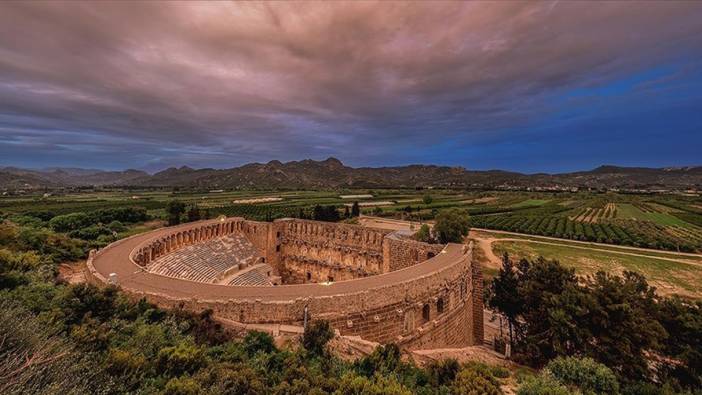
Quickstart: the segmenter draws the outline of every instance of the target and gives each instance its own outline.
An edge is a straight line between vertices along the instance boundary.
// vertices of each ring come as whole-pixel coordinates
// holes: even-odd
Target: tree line
[[[539,368],[560,356],[588,357],[610,368],[624,385],[628,393],[664,393],[661,384],[671,391],[702,391],[702,301],[659,296],[642,275],[634,272],[624,272],[622,276],[601,272],[585,277],[576,276],[573,269],[567,268],[556,261],[542,258],[532,261],[523,259],[516,263],[505,254],[499,274],[487,288],[487,305],[504,316],[509,324],[505,342],[510,343],[518,361]]]

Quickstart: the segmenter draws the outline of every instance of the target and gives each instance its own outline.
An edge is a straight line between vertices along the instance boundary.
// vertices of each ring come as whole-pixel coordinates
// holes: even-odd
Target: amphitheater
[[[479,264],[472,259],[472,246],[460,244],[435,245],[412,240],[410,232],[296,219],[282,219],[271,222],[254,222],[243,218],[223,218],[201,221],[157,230],[118,241],[90,254],[87,264],[89,280],[100,284],[114,283],[136,298],[144,298],[164,308],[180,307],[197,312],[210,308],[218,319],[246,327],[295,332],[310,319],[327,319],[340,335],[381,343],[393,342],[407,350],[465,346],[483,343],[482,275]]]

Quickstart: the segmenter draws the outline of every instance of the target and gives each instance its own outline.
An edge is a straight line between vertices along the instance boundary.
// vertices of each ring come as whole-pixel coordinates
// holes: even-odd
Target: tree
[[[677,364],[672,364],[665,366],[666,374],[669,378],[675,381],[682,387],[690,390],[702,387],[702,301],[689,301],[676,297],[663,300],[660,304],[659,320],[669,335],[663,343],[663,353],[683,363]]]
[[[519,280],[513,262],[511,261],[507,252],[503,254],[502,266],[497,276],[492,282],[489,288],[488,306],[503,314],[507,320],[509,329],[509,341],[511,346],[514,346],[513,329],[517,324],[517,319],[522,310],[521,309],[519,290]]]
[[[462,243],[463,239],[469,233],[469,217],[467,213],[461,210],[455,209],[441,211],[436,218],[436,222],[434,226],[434,231],[440,243]]]
[[[351,215],[352,217],[356,217],[360,216],[360,207],[358,202],[356,201],[355,201],[352,206],[351,211]]]
[[[433,387],[439,387],[443,385],[450,385],[455,379],[461,367],[457,360],[452,358],[447,358],[430,362],[426,367],[430,382]]]
[[[189,207],[187,214],[188,222],[200,221],[201,217],[201,216],[199,208],[196,204],[194,204]]]
[[[508,274],[509,263],[505,262],[503,269],[490,287],[490,296],[488,303],[504,314],[510,316],[515,335],[515,349],[517,357],[534,366],[542,366],[558,356],[588,356],[612,369],[623,381],[649,380],[653,378],[648,355],[661,349],[661,343],[666,336],[665,330],[658,321],[655,293],[648,285],[643,277],[635,273],[625,272],[623,277],[598,272],[594,277],[577,278],[573,269],[567,268],[556,261],[540,258],[533,262],[523,259],[519,263],[514,277]]]
[[[324,355],[326,352],[326,344],[334,337],[334,333],[328,321],[324,320],[317,320],[309,323],[305,329],[303,334],[302,341],[303,347],[308,351],[314,355]]]
[[[549,362],[545,369],[545,373],[555,378],[558,382],[571,388],[577,389],[586,394],[608,394],[615,395],[619,393],[619,383],[613,371],[603,364],[596,362],[591,358],[559,357]]]
[[[61,232],[67,232],[85,227],[91,225],[91,218],[88,214],[80,212],[76,212],[78,213],[73,213],[54,217],[49,221],[49,225],[54,231]]]
[[[243,343],[244,349],[249,356],[254,356],[257,352],[270,353],[276,350],[273,339],[271,335],[267,333],[258,331],[249,331],[245,337]]]
[[[425,194],[423,197],[423,203],[426,205],[428,205],[432,203],[433,202],[433,198],[431,194]]]
[[[541,375],[537,376],[533,376],[526,379],[518,388],[517,395],[573,395],[573,392],[567,387],[551,376],[549,375]]]
[[[427,243],[434,243],[435,241],[432,236],[430,227],[426,224],[423,224],[418,231],[415,236],[416,240]]]
[[[339,213],[336,206],[332,205],[324,206],[320,205],[316,205],[313,210],[313,219],[319,221],[327,221],[334,222],[340,219]]]
[[[622,277],[603,272],[599,272],[587,281],[584,292],[589,296],[589,305],[578,306],[581,312],[584,306],[590,313],[585,315],[580,314],[581,319],[576,320],[578,326],[586,328],[592,337],[585,344],[584,354],[589,356],[603,363],[628,380],[644,380],[653,378],[647,354],[660,349],[663,341],[667,336],[666,331],[657,319],[658,307],[654,290],[647,283],[641,274],[626,271]],[[576,310],[572,314],[579,314]]]
[[[176,200],[172,200],[167,204],[166,211],[168,215],[168,222],[169,226],[180,224],[182,215],[185,211],[185,204],[182,202]]]
[[[174,346],[162,348],[159,352],[157,358],[157,364],[160,372],[174,376],[178,376],[187,373],[193,373],[202,367],[206,362],[205,356],[202,349],[190,342],[181,341]]]
[[[500,395],[504,393],[500,388],[500,383],[485,365],[473,363],[464,365],[457,375],[451,389],[451,393],[457,395],[471,395],[475,394],[494,395]]]

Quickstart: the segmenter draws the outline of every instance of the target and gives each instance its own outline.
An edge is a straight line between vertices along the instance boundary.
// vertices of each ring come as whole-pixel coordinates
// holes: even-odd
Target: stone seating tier
[[[165,255],[149,263],[146,268],[151,273],[193,281],[209,283],[213,283],[223,274],[232,268],[248,266],[256,260],[258,255],[255,247],[242,234],[230,234],[223,237],[209,240],[203,243],[186,246],[174,253]]]

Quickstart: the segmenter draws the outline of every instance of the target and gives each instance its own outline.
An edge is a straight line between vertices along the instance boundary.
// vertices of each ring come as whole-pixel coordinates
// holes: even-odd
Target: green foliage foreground
[[[114,287],[100,288],[85,284],[71,285],[56,281],[57,264],[68,258],[77,258],[85,253],[85,244],[60,233],[0,222],[0,393],[5,394],[121,394],[125,393],[154,394],[444,394],[501,393],[496,378],[482,365],[460,365],[454,361],[444,362],[423,369],[402,360],[399,349],[393,345],[381,347],[367,357],[353,363],[340,360],[327,351],[327,343],[334,335],[326,321],[312,321],[302,338],[300,347],[277,348],[269,334],[251,331],[242,339],[236,339],[212,319],[211,311],[195,314],[180,310],[164,311],[144,301],[132,301]]]
[[[505,256],[502,268],[488,290],[488,304],[507,318],[517,359],[535,367],[547,367],[552,376],[540,379],[542,386],[550,386],[555,376],[566,386],[578,382],[584,383],[586,377],[593,381],[580,388],[589,393],[617,393],[612,377],[601,368],[611,370],[618,380],[630,388],[644,383],[654,386],[661,382],[678,391],[699,391],[702,387],[702,302],[660,297],[638,273],[626,272],[621,276],[600,272],[592,276],[580,278],[570,269],[557,262],[540,258],[533,262],[523,259],[516,266]],[[570,359],[559,359],[563,356],[590,357],[577,363]]]

